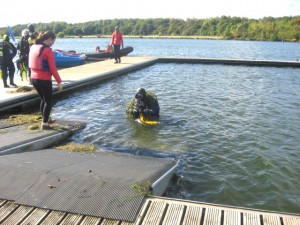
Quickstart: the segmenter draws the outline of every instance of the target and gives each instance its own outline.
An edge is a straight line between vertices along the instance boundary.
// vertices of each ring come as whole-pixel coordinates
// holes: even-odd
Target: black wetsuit
[[[158,119],[159,115],[159,111],[160,109],[156,96],[149,95],[147,94],[144,98],[140,100],[138,99],[133,99],[129,104],[126,111],[127,113],[132,115],[136,118],[139,118],[140,113],[143,113],[147,119]]]
[[[7,86],[7,79],[9,75],[10,83],[10,84],[14,84],[14,78],[15,68],[14,64],[13,59],[16,55],[17,54],[17,50],[15,46],[11,43],[6,41],[4,41],[1,43],[3,56],[1,65],[3,84],[4,82],[4,86]]]

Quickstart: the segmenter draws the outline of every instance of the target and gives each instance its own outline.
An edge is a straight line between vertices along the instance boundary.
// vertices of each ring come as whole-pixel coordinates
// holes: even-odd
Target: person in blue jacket
[[[17,54],[17,50],[15,46],[11,43],[8,35],[4,35],[3,37],[3,41],[1,43],[2,54],[3,56],[1,65],[3,84],[4,84],[4,88],[8,88],[10,87],[7,83],[7,79],[9,76],[10,83],[13,87],[17,87],[17,86],[14,82],[14,78],[15,68],[14,64],[13,59],[16,55]]]

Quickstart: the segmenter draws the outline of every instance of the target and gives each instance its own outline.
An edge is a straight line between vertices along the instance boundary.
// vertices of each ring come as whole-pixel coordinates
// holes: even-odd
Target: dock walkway
[[[131,222],[119,220],[112,220],[103,218],[70,213],[26,206],[16,204],[12,201],[0,200],[0,224],[5,225],[19,224],[24,225],[28,224],[33,225],[51,225],[55,224],[90,225],[173,225],[300,225],[300,215],[298,215],[260,211],[251,209],[239,208],[195,202],[151,196],[147,196],[144,200],[140,211],[135,221]]]
[[[147,66],[152,65],[158,60],[152,57],[124,57],[127,59],[123,59],[123,63],[119,64],[114,64],[113,60],[109,60],[98,62],[88,63],[80,66],[58,70],[62,80],[64,88],[61,93],[56,92],[57,88],[55,80],[53,81],[54,87],[54,95],[57,96],[62,95],[62,94],[75,91],[77,89],[97,83],[107,79],[111,79],[124,74]],[[35,104],[39,101],[39,97],[35,91],[29,92],[21,92],[17,93],[15,92],[16,88],[4,88],[0,87],[0,111],[4,112],[10,109],[17,107],[28,107],[28,105]],[[24,86],[33,87],[30,85],[28,80],[21,81],[17,74],[15,75],[16,79],[15,83],[19,86]]]

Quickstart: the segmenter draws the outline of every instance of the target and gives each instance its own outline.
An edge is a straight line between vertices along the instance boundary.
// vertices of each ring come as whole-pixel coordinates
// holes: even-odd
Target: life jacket
[[[50,71],[49,65],[47,60],[45,60],[42,56],[42,52],[43,54],[44,49],[49,48],[51,48],[50,47],[44,44],[40,44],[42,45],[35,45],[31,48],[30,52],[30,56],[31,54],[36,57],[31,57],[29,60],[29,66],[31,69],[35,69],[40,70],[47,71],[51,72]]]

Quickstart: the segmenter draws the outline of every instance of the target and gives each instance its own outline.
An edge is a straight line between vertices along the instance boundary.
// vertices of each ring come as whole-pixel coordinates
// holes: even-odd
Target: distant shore
[[[134,36],[132,35],[123,35],[123,38],[141,38],[158,39],[201,39],[218,40],[222,40],[225,38],[221,36],[167,36],[151,35],[147,35],[143,36],[139,35]],[[111,38],[111,35],[91,35],[89,36],[66,36],[63,38]]]

